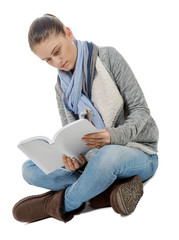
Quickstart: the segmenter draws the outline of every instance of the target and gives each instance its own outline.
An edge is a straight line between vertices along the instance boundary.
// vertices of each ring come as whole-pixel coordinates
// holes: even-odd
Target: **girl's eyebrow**
[[[60,44],[58,43],[53,49],[51,53],[52,55],[53,53],[58,46]],[[41,60],[44,60],[48,58],[48,57],[44,58]]]
[[[54,48],[51,53],[52,55],[53,53],[58,46],[60,44],[58,43]]]

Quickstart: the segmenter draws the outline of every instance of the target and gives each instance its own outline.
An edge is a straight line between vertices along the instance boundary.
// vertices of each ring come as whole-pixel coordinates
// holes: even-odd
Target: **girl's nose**
[[[53,59],[53,63],[56,68],[60,68],[62,64],[62,60],[58,57],[54,57]]]

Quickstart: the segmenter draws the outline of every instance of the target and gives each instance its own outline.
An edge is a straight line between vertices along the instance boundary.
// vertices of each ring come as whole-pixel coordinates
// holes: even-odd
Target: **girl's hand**
[[[101,129],[103,130],[98,131],[100,132],[88,134],[83,137],[82,140],[86,142],[87,144],[85,145],[96,148],[100,148],[106,145],[110,144],[111,140],[110,137],[110,133],[105,129]]]
[[[86,160],[84,156],[80,155],[79,156],[82,162],[80,163],[74,158],[72,158],[72,159],[64,154],[63,153],[63,157],[62,157],[66,170],[71,171],[71,170],[75,171],[77,169],[85,163],[86,163]]]

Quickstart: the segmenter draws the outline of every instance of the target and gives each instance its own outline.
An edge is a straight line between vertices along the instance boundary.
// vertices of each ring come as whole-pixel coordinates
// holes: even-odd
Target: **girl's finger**
[[[104,146],[105,145],[107,144],[101,144],[103,143],[99,144],[100,143],[96,144],[85,144],[88,146],[94,148],[100,148]]]
[[[69,171],[70,170],[75,170],[75,169],[72,159],[69,157],[67,157],[67,162]]]
[[[62,157],[63,162],[66,166],[67,163],[67,159],[66,155],[63,154]]]
[[[86,160],[84,156],[80,154],[79,156],[82,162],[81,165],[83,165],[86,161]]]
[[[79,162],[74,158],[72,158],[73,166],[74,164],[75,169],[78,169],[80,166]]]

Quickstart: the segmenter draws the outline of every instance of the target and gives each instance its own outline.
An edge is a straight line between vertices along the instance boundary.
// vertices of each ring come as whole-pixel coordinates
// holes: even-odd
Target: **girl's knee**
[[[127,158],[130,158],[130,154],[132,157],[132,155],[129,150],[126,147],[118,145],[107,145],[103,147],[102,147],[93,158],[93,160],[97,167],[107,173],[112,173],[116,175],[123,171],[127,166],[126,167]]]
[[[27,160],[27,161],[23,163],[22,168],[22,175],[25,181],[31,185],[33,185],[33,180],[34,176],[33,171],[34,173],[34,169],[36,166],[31,160]]]
[[[32,166],[36,166],[35,165],[31,160],[28,160],[24,162],[22,166],[22,171],[23,171],[27,169]]]
[[[116,170],[116,165],[114,161],[112,160],[111,155],[112,154],[109,146],[107,145],[100,149],[95,156],[91,159],[89,163],[96,169],[98,169],[100,171],[105,173],[106,174],[114,173]]]

